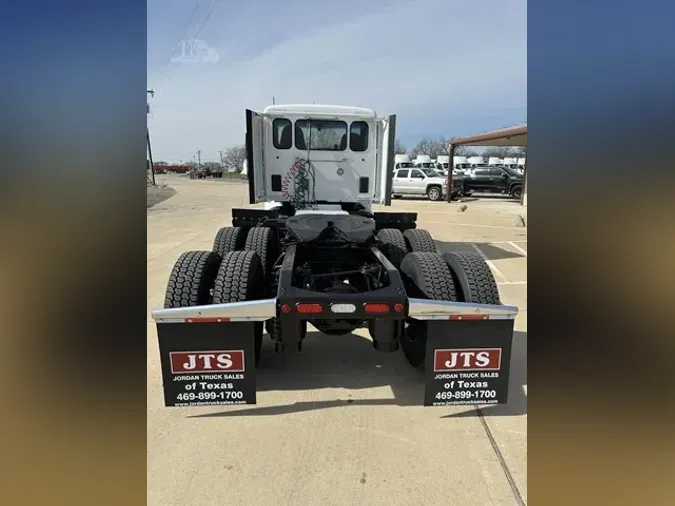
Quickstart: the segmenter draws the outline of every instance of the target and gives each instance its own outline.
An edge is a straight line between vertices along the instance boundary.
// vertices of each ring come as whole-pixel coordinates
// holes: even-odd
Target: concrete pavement
[[[482,409],[482,416],[473,407],[422,408],[423,378],[406,363],[402,353],[385,354],[374,351],[365,331],[342,337],[331,337],[310,331],[301,355],[277,356],[266,336],[258,377],[258,406],[164,408],[156,333],[149,311],[162,305],[168,275],[177,257],[186,250],[210,249],[217,229],[230,224],[230,208],[247,205],[247,187],[237,182],[198,180],[169,175],[156,178],[177,190],[174,196],[148,209],[148,503],[156,506],[257,505],[405,505],[514,505],[527,499],[526,459],[527,229],[513,227],[513,214],[520,211],[518,204],[502,201],[471,201],[464,213],[457,212],[458,204],[417,200],[395,200],[390,210],[419,212],[418,226],[429,230],[443,250],[464,248],[483,253],[493,270],[504,303],[517,305],[522,310],[516,321],[509,404]]]

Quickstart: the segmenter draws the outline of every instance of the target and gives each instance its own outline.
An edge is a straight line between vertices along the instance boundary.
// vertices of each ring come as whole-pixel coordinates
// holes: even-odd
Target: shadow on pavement
[[[158,204],[168,199],[176,194],[176,190],[170,187],[166,186],[147,186],[147,197],[146,201],[147,205],[147,210]]]
[[[454,242],[450,242],[435,240],[438,249],[442,253],[453,251],[454,252],[463,252],[476,253],[476,251],[471,244],[475,244],[485,255],[488,260],[494,260],[516,258],[524,258],[524,256],[520,253],[508,250],[492,244],[486,243]]]
[[[527,332],[515,331],[514,335],[511,360],[511,366],[509,382],[509,395],[507,404],[500,404],[484,407],[480,410],[483,416],[518,416],[527,414],[527,396],[525,392],[525,387],[527,384]],[[459,413],[447,415],[441,418],[473,417],[481,415],[477,410],[467,405],[467,410]]]
[[[511,201],[515,204],[520,205],[520,200],[514,198],[509,195],[497,193],[489,193],[471,192],[471,195],[463,197],[462,198],[464,202],[476,200],[487,200],[485,201],[493,200],[507,202]]]
[[[386,386],[391,386],[394,398],[378,399],[350,399],[348,393],[347,398],[317,401],[303,401],[287,405],[251,407],[233,411],[225,411],[193,416],[189,418],[217,417],[268,416],[303,412],[349,405],[362,406],[394,405],[403,406],[422,406],[424,395],[424,375],[410,366],[400,350],[393,353],[382,353],[373,349],[371,340],[354,334],[343,336],[329,336],[316,332],[308,332],[302,352],[276,355],[268,335],[264,336],[263,355],[257,373],[257,392],[274,391],[298,391],[340,387],[349,390],[355,390]],[[526,384],[526,334],[516,331],[512,356],[509,404],[489,407],[483,410],[484,414],[506,416],[523,414],[526,409],[526,399],[521,385]],[[454,416],[469,416],[476,411],[470,407],[471,411]]]

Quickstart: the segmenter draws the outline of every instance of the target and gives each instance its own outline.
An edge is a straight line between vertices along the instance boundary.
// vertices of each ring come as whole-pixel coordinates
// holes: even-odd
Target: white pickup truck
[[[394,197],[399,198],[404,195],[427,195],[430,200],[435,201],[441,200],[447,191],[447,179],[443,177],[437,170],[431,168],[414,167],[410,168],[400,168],[395,171],[392,188]]]

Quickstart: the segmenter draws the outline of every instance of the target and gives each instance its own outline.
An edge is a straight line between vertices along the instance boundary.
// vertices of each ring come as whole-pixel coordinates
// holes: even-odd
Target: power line
[[[197,39],[203,29],[210,18],[215,8],[215,6],[217,2],[217,0],[212,0],[211,6],[209,11],[207,15],[199,29],[193,39]]]

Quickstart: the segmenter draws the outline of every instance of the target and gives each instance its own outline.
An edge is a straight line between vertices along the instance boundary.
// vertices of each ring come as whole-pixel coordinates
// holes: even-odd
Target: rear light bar
[[[313,303],[297,303],[296,306],[296,311],[299,313],[308,314],[317,313],[321,313],[323,310],[321,304]]]
[[[388,304],[380,303],[365,303],[364,308],[365,312],[370,313],[387,313],[391,310]]]
[[[353,304],[344,304],[338,303],[331,305],[331,310],[333,313],[344,314],[348,314],[356,312],[356,306]]]

